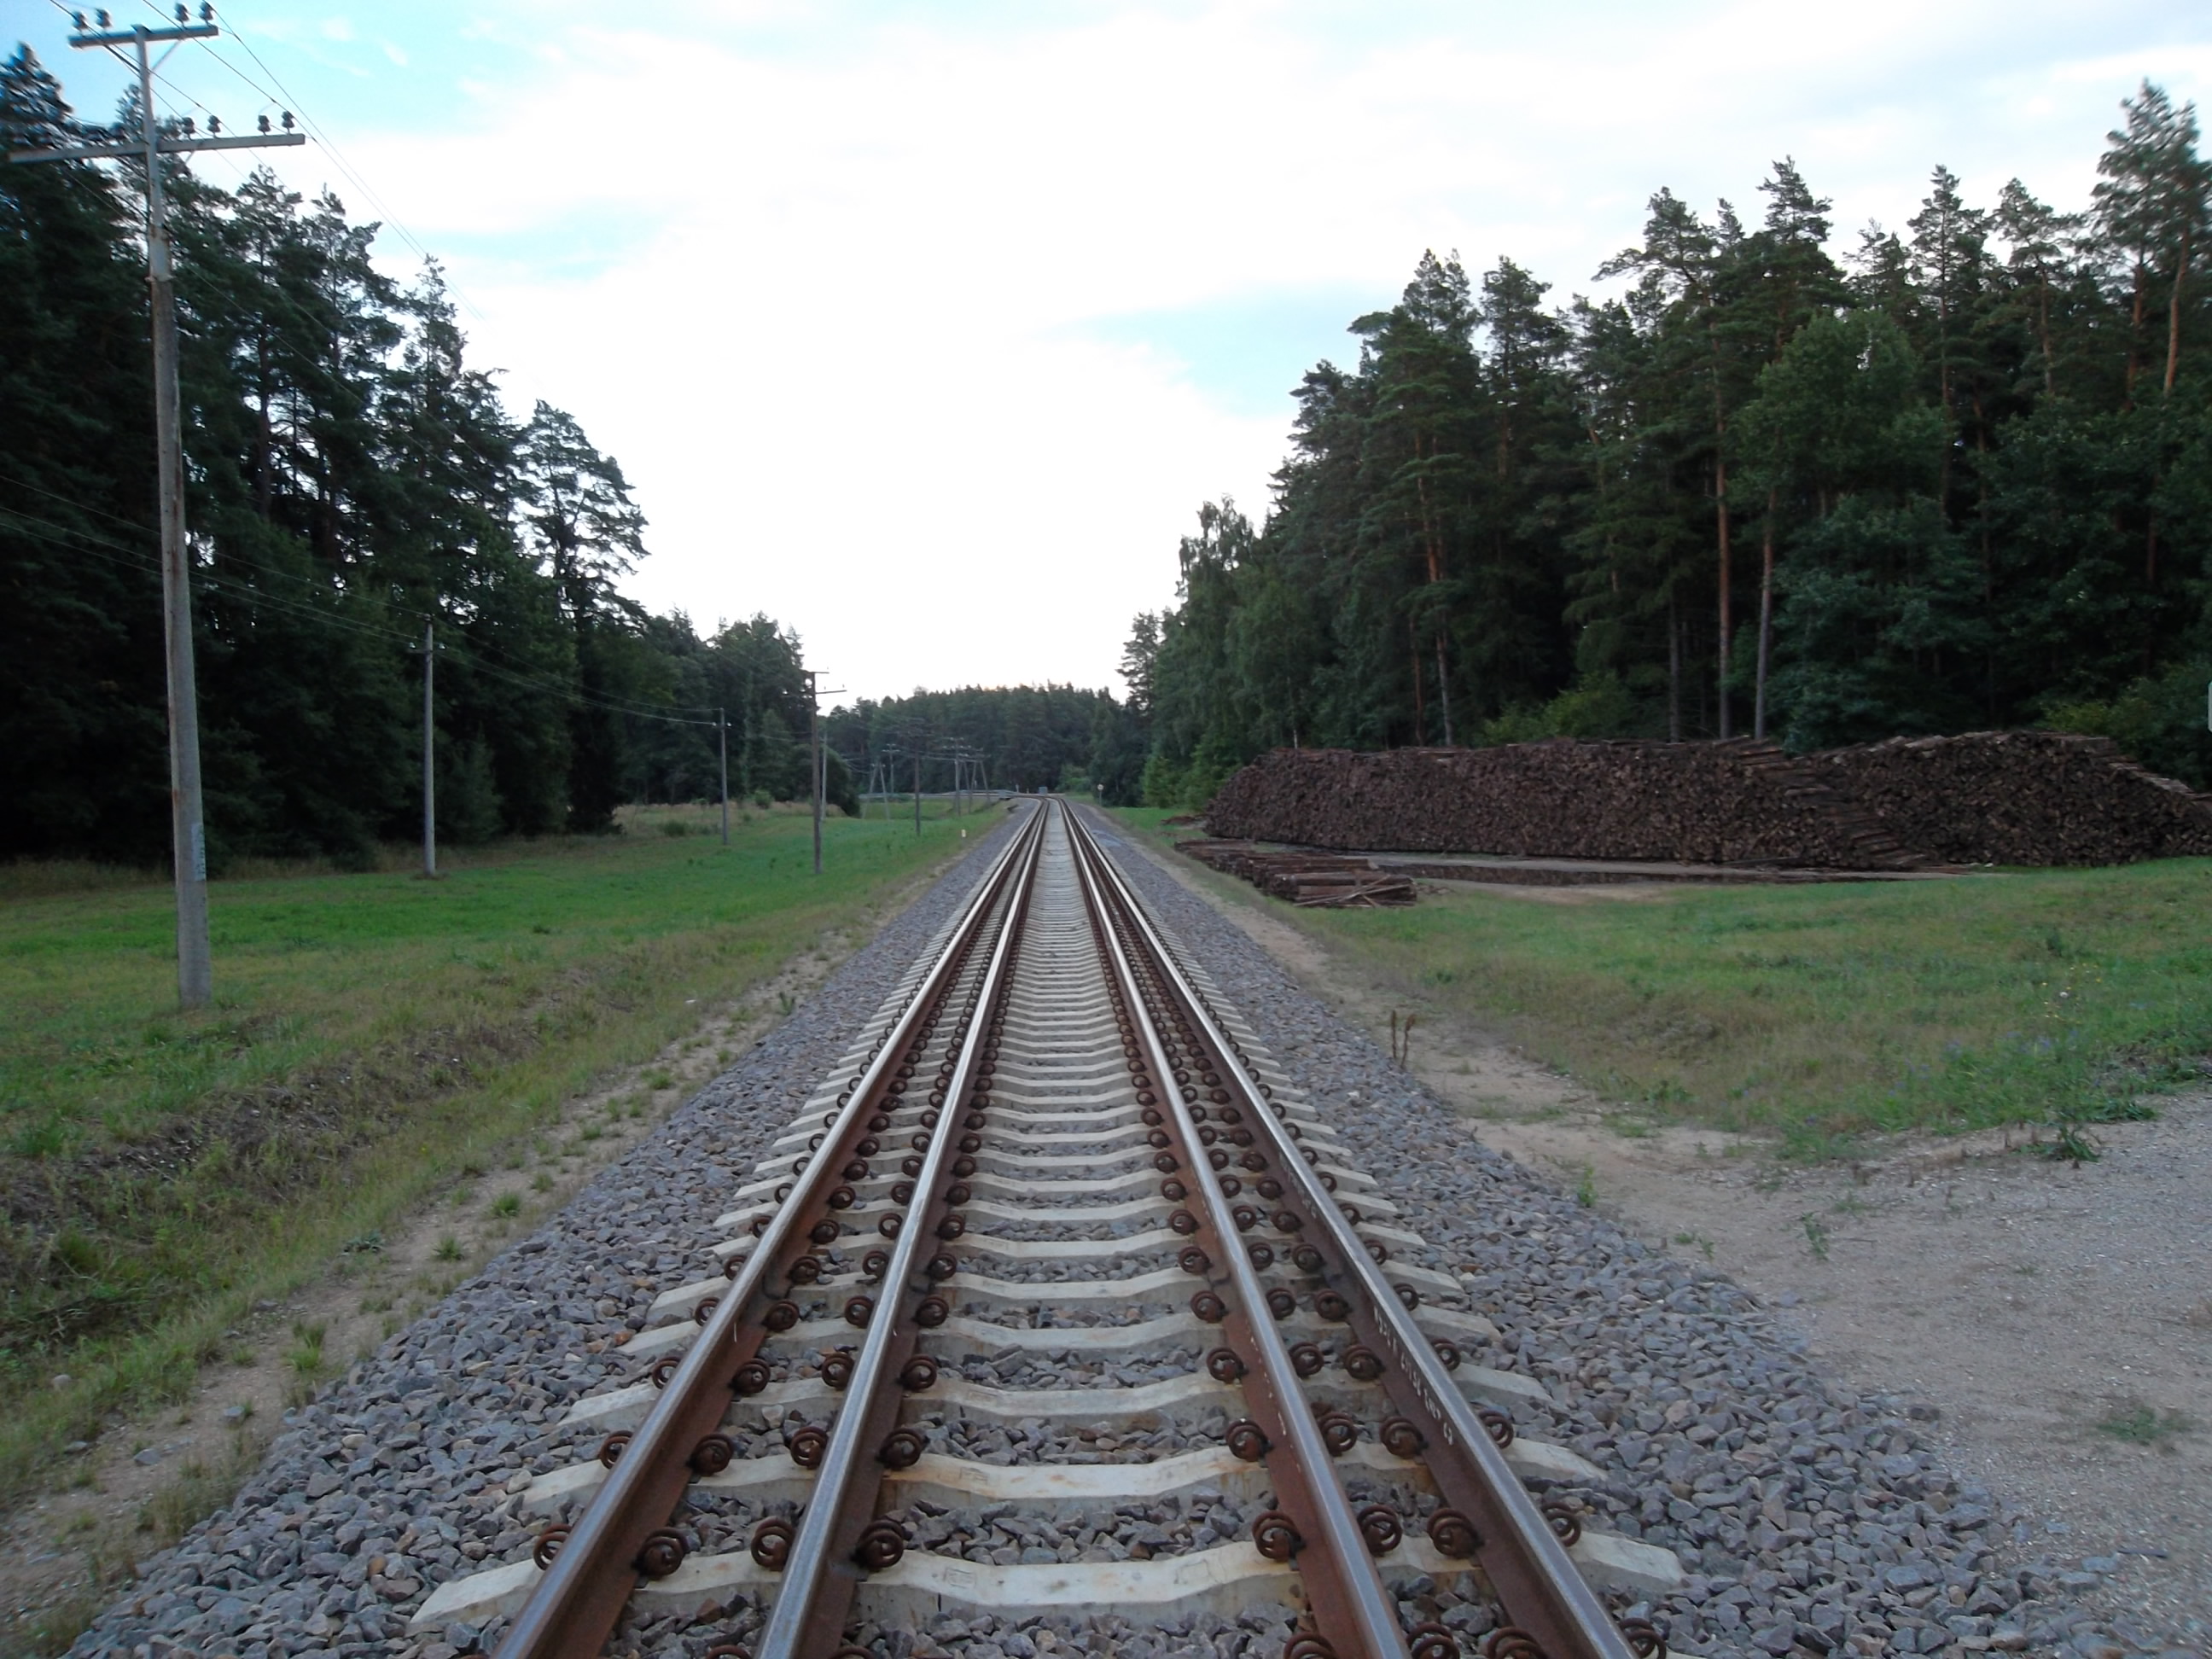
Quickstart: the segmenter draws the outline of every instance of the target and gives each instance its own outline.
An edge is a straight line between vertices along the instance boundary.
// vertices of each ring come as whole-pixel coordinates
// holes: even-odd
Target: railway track
[[[719,1272],[665,1291],[627,1349],[632,1377],[574,1407],[579,1462],[538,1476],[511,1501],[543,1524],[527,1558],[447,1583],[415,1614],[416,1628],[506,1616],[502,1659],[594,1655],[672,1614],[721,1654],[819,1659],[943,1650],[930,1633],[947,1615],[1011,1631],[1040,1618],[1192,1631],[1200,1614],[1246,1631],[1240,1650],[1297,1658],[1654,1659],[1661,1632],[1611,1610],[1675,1582],[1672,1553],[1592,1530],[1553,1492],[1600,1478],[1576,1453],[1516,1433],[1513,1413],[1540,1393],[1530,1378],[1474,1363],[1492,1330],[1196,966],[1150,917],[1075,813],[1057,801],[1032,809],[974,891],[720,1218]]]

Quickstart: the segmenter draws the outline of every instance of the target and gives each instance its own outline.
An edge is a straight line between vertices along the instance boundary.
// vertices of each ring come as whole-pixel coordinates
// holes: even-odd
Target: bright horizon
[[[1833,210],[1839,254],[1869,218],[1901,228],[1941,162],[1981,207],[2014,175],[2063,211],[2083,207],[2118,104],[2146,77],[2200,103],[2212,78],[2212,20],[2148,3],[1911,6],[1592,5],[1477,17],[1439,3],[1394,11],[1292,3],[982,5],[673,5],[641,24],[573,4],[288,6],[246,0],[219,13],[225,40],[179,48],[163,70],[168,106],[244,130],[264,108],[296,107],[336,146],[268,153],[277,173],[311,196],[328,182],[356,219],[384,219],[383,260],[403,276],[420,264],[395,222],[446,265],[478,366],[495,367],[518,416],[539,397],[568,410],[624,469],[647,519],[650,556],[626,587],[653,611],[686,610],[702,629],[763,611],[804,637],[809,659],[854,696],[1018,681],[1109,684],[1131,616],[1172,600],[1176,544],[1202,501],[1229,495],[1263,517],[1300,374],[1319,358],[1352,361],[1352,319],[1393,303],[1423,249],[1456,250],[1475,274],[1509,255],[1568,302],[1641,228],[1646,198],[1665,185],[1709,216],[1721,196],[1755,222],[1771,162],[1789,155]],[[66,11],[11,0],[10,18],[88,119],[106,119],[123,84],[118,65],[66,46]],[[206,156],[204,176],[234,185],[252,157]]]

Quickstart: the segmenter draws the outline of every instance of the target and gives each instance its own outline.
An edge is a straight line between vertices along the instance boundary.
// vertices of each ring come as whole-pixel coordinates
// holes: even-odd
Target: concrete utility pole
[[[434,737],[433,684],[434,650],[434,623],[426,620],[422,648],[423,660],[422,720],[423,872],[425,878],[434,879],[437,877],[434,805]]]
[[[717,721],[720,782],[720,834],[722,845],[726,848],[729,843],[729,812],[726,709],[717,707]]]
[[[155,388],[161,564],[163,587],[179,1002],[186,1010],[206,1006],[212,995],[206,880],[206,858],[195,689],[173,282],[160,157],[188,152],[305,143],[287,111],[283,134],[270,133],[264,116],[260,135],[223,137],[213,121],[209,138],[164,134],[155,113],[151,44],[216,37],[212,5],[202,4],[197,25],[184,5],[176,6],[177,27],[112,28],[107,11],[96,12],[97,29],[87,32],[80,13],[69,45],[78,49],[134,46],[140,92],[139,133],[132,139],[10,153],[11,162],[137,158],[145,165],[149,276]]]

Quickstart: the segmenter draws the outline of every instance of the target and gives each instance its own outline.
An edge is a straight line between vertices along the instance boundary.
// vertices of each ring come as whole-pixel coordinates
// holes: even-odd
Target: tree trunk
[[[1717,512],[1718,575],[1718,670],[1717,677],[1717,737],[1724,740],[1730,737],[1730,714],[1727,684],[1732,638],[1731,601],[1731,553],[1729,521],[1726,494],[1726,468],[1724,457],[1716,453],[1716,495]]]
[[[2191,257],[2191,233],[2185,226],[2183,232],[2176,271],[2170,298],[2167,355],[2162,391],[2163,395],[2170,395],[2174,385],[2178,368],[2180,328],[2185,289]]]
[[[1674,600],[1670,593],[1668,611],[1668,741],[1682,741],[1681,716],[1681,637]]]
[[[2147,269],[2142,259],[2138,258],[2134,269],[2130,328],[2124,383],[2124,408],[2133,408],[2133,387],[2139,365],[2142,331],[2145,318],[2145,295],[2147,284]]]
[[[1994,561],[1989,520],[1987,472],[1987,422],[1983,420],[1980,399],[1977,393],[1977,505],[1985,612],[1994,618]],[[1985,649],[1985,702],[1989,720],[1994,725],[1998,720],[1994,645]]]
[[[1440,629],[1435,639],[1436,662],[1437,672],[1439,708],[1443,729],[1443,741],[1445,746],[1455,746],[1443,635]]]
[[[1421,660],[1413,617],[1408,614],[1409,648],[1413,681],[1413,732],[1415,746],[1424,746],[1425,743],[1425,715]]]
[[[1777,504],[1777,491],[1770,487],[1762,527],[1762,556],[1754,702],[1754,738],[1764,740],[1767,734],[1767,688],[1771,629],[1774,558],[1774,518]]]
[[[2054,394],[2053,355],[2050,325],[2049,283],[2046,276],[2039,281],[2039,331],[2044,373],[2045,389],[2047,398]]]
[[[1428,583],[1432,588],[1443,579],[1443,554],[1428,496],[1425,475],[1417,475],[1417,497],[1420,504],[1421,526]],[[1439,621],[1436,645],[1439,702],[1445,746],[1451,746],[1454,742],[1448,680],[1445,667],[1442,625]],[[1418,645],[1414,647],[1416,681],[1417,734],[1420,726],[1420,692]],[[1416,438],[1417,459],[1421,455],[1418,433]]]

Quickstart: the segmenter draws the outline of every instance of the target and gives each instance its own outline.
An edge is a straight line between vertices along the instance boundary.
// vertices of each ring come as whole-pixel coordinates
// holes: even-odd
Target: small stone
[[[58,1390],[65,1389],[70,1385],[73,1381],[72,1376],[66,1373],[58,1373],[50,1378],[50,1387]]]
[[[1751,1639],[1753,1646],[1778,1659],[1790,1652],[1796,1643],[1796,1629],[1794,1620],[1785,1617],[1780,1623],[1754,1633]]]
[[[149,1467],[158,1463],[161,1460],[161,1454],[157,1448],[149,1447],[136,1454],[133,1461],[138,1464]]]

